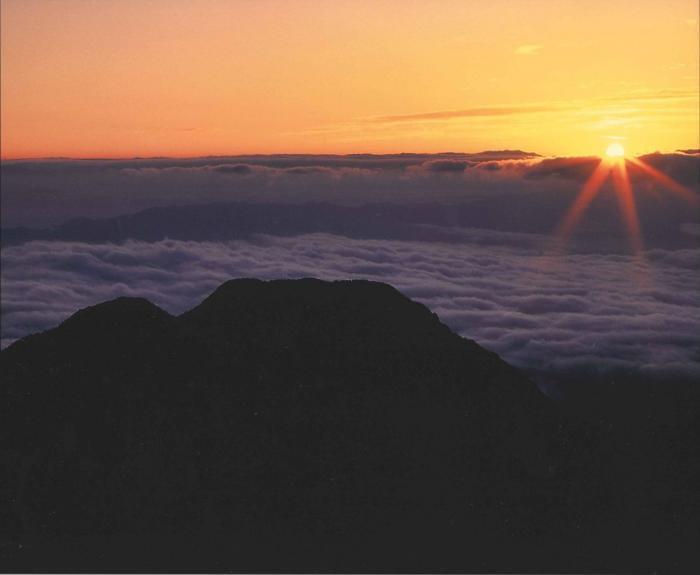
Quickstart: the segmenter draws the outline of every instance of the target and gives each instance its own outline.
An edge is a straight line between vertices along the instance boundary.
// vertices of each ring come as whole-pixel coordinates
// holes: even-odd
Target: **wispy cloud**
[[[310,127],[283,135],[293,135],[334,137],[337,141],[348,142],[389,141],[414,137],[433,137],[443,142],[457,133],[453,131],[461,126],[470,130],[460,135],[458,141],[463,142],[478,131],[488,129],[490,136],[514,130],[515,122],[532,123],[539,121],[539,115],[559,118],[559,125],[569,123],[585,130],[609,130],[611,125],[637,125],[653,117],[657,121],[688,113],[697,109],[698,94],[696,90],[654,90],[641,88],[611,93],[605,96],[583,99],[518,102],[498,105],[479,105],[457,109],[416,111],[412,113],[379,115],[351,118],[343,122]]]
[[[531,56],[539,54],[543,46],[539,44],[525,44],[517,47],[514,52],[515,54],[523,56]]]
[[[476,107],[458,110],[450,110],[401,115],[392,115],[369,118],[368,121],[374,123],[388,123],[433,120],[441,120],[457,118],[472,117],[506,116],[513,115],[558,111],[562,106],[550,104],[528,104],[517,106],[504,106]]]
[[[623,94],[605,97],[599,99],[600,101],[629,102],[649,101],[652,102],[656,101],[679,100],[697,100],[699,95],[697,90],[639,90]]]

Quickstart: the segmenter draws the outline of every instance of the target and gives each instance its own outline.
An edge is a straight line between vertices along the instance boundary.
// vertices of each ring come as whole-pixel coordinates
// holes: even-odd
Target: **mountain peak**
[[[485,518],[494,526],[516,521],[513,529],[545,528],[549,523],[538,514],[550,504],[549,488],[557,479],[561,432],[557,411],[528,379],[493,354],[451,332],[424,305],[414,302],[389,285],[365,281],[326,281],[308,279],[266,281],[243,279],[227,281],[192,311],[175,318],[142,298],[120,298],[80,311],[56,329],[19,341],[2,351],[0,445],[7,454],[6,469],[18,470],[13,485],[24,485],[10,519],[23,529],[43,536],[136,533],[184,533],[213,529],[228,540],[248,531],[253,541],[265,541],[270,525],[285,542],[304,530],[359,536],[371,526],[405,540],[404,526],[418,526],[427,537],[442,529],[440,537],[481,530]],[[524,512],[519,514],[524,492],[534,493]],[[31,482],[23,480],[31,464]]]
[[[217,299],[225,297],[255,294],[258,295],[266,293],[270,295],[274,292],[280,294],[284,291],[294,291],[299,294],[306,292],[322,292],[339,294],[341,290],[352,290],[357,294],[371,290],[377,295],[382,294],[392,294],[405,300],[409,300],[391,285],[385,283],[367,280],[345,280],[327,281],[309,277],[295,279],[286,279],[264,280],[249,278],[237,278],[226,281],[206,299]]]
[[[269,343],[283,339],[297,340],[312,337],[325,346],[336,342],[338,346],[348,345],[349,340],[355,345],[364,345],[370,342],[388,344],[417,344],[432,345],[433,337],[450,340],[458,337],[422,304],[412,301],[388,284],[364,280],[325,281],[312,278],[290,280],[274,280],[238,279],[227,281],[196,307],[178,318],[179,323],[185,329],[205,330],[212,335],[211,330],[226,330],[226,337],[263,340]]]
[[[138,325],[161,324],[168,321],[172,316],[145,298],[137,297],[119,297],[105,302],[79,310],[60,325],[60,329],[105,329]]]

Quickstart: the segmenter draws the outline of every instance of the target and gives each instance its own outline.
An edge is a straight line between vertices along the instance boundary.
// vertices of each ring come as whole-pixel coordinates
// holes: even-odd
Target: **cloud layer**
[[[487,202],[496,209],[510,206],[513,200],[530,205],[533,212],[563,211],[580,189],[580,185],[593,171],[598,160],[594,158],[545,158],[515,149],[474,154],[419,154],[332,156],[245,156],[225,158],[114,160],[68,160],[3,162],[0,174],[2,181],[2,228],[17,226],[42,227],[56,225],[77,217],[109,217],[136,212],[147,208],[219,202],[293,203],[326,202],[338,205],[360,205],[370,203],[444,203]],[[700,155],[688,153],[647,155],[647,161],[696,191]],[[658,187],[643,173],[631,167],[630,174],[637,187],[664,208],[670,198],[653,194]]]
[[[597,165],[598,158],[545,158],[514,149],[473,154],[313,156],[295,155],[178,159],[16,161],[2,163],[2,343],[54,326],[79,308],[121,295],[141,295],[177,314],[193,306],[221,283],[233,277],[277,277],[364,278],[388,282],[432,308],[453,329],[495,351],[514,364],[548,377],[580,379],[630,377],[691,379],[700,375],[700,211],[636,166],[628,166],[646,250],[643,257],[629,256],[629,243],[617,199],[609,184],[604,185],[577,227],[566,254],[552,251],[551,235]],[[688,150],[672,154],[651,154],[643,160],[699,196],[700,153]],[[8,225],[48,229],[8,230]]]
[[[193,306],[224,281],[233,277],[288,278],[312,276],[325,279],[364,278],[388,282],[409,296],[426,304],[457,332],[493,350],[516,365],[549,374],[603,377],[617,373],[655,378],[691,378],[700,376],[700,249],[647,251],[644,259],[613,254],[582,254],[548,258],[526,241],[519,247],[512,245],[513,233],[507,241],[499,241],[495,232],[472,231],[472,241],[456,245],[410,241],[350,239],[323,233],[284,238],[265,236],[227,242],[194,242],[167,240],[149,243],[130,240],[121,244],[93,244],[62,242],[34,242],[2,249],[2,336],[4,345],[21,336],[53,326],[81,307],[121,295],[144,296],[173,313],[180,313]]]

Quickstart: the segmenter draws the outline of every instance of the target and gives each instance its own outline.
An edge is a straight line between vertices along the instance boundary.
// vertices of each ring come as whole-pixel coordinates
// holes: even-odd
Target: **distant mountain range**
[[[432,312],[385,284],[362,281],[324,282],[310,279],[265,282],[245,279],[228,281],[195,308],[176,318],[144,299],[121,298],[79,311],[55,329],[19,340],[1,352],[0,418],[3,480],[0,495],[0,564],[12,570],[71,571],[281,571],[296,572],[652,570],[692,566],[700,521],[700,414],[695,403],[641,417],[624,408],[581,412],[546,398],[525,376],[476,343],[453,334]]]
[[[108,218],[76,218],[52,228],[41,229],[25,228],[4,228],[0,237],[3,247],[35,240],[99,242],[116,242],[128,239],[156,241],[168,238],[192,241],[216,241],[247,238],[255,234],[270,234],[278,236],[289,236],[310,233],[332,233],[349,237],[366,238],[456,242],[463,241],[461,226],[498,227],[498,222],[488,202],[474,201],[463,205],[428,203],[416,205],[370,204],[359,206],[343,206],[326,203],[281,204],[234,202],[151,208],[131,214]],[[511,217],[509,222],[515,231],[539,231],[538,223],[528,223],[529,215],[536,207],[526,209],[524,205],[517,218]],[[513,225],[514,218],[522,220],[520,225]]]
[[[180,206],[155,207],[129,214],[105,218],[76,218],[51,228],[8,227],[0,230],[0,242],[3,247],[34,241],[120,242],[127,240],[156,241],[167,239],[194,241],[221,241],[250,238],[256,234],[287,236],[315,233],[327,233],[354,238],[457,243],[474,241],[474,229],[497,230],[506,235],[492,239],[512,245],[536,242],[523,237],[523,233],[550,235],[569,204],[569,197],[552,195],[547,210],[527,197],[513,194],[506,203],[502,199],[474,198],[457,204],[443,203],[378,203],[355,206],[345,206],[322,202],[280,203],[221,202]],[[679,214],[687,213],[687,206],[672,203],[648,205],[642,201],[640,205],[653,232],[654,247],[678,248],[695,247],[698,239],[677,225],[666,225],[682,219]],[[579,232],[589,249],[628,252],[628,241],[624,228],[619,226],[617,211],[605,204],[596,208],[594,217]]]

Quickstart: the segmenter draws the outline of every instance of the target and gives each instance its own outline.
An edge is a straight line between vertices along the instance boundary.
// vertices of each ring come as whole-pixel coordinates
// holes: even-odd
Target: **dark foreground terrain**
[[[554,402],[494,354],[452,333],[433,313],[386,285],[367,282],[276,281],[236,280],[224,284],[196,308],[176,318],[143,299],[119,299],[82,310],[55,329],[19,340],[1,353],[0,422],[0,570],[69,571],[290,571],[434,571],[693,571],[700,536],[700,412],[695,391],[686,387],[640,388],[600,396],[614,399],[598,409],[594,400]]]

